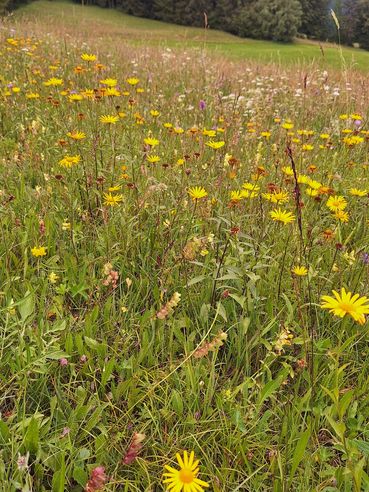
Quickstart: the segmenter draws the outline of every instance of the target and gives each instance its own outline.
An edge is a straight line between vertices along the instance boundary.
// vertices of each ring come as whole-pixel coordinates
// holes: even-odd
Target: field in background
[[[323,63],[316,45],[287,46],[238,39],[224,33],[185,28],[128,17],[113,11],[53,2],[33,2],[6,20],[0,34],[0,490],[6,492],[164,492],[163,473],[165,464],[179,469],[175,454],[193,450],[200,461],[199,478],[209,484],[210,492],[361,492],[369,490],[369,355],[368,351],[369,277],[369,97],[366,72],[341,69],[337,48],[325,46],[334,64]],[[173,472],[178,485],[170,492],[200,492],[203,487],[181,488],[180,477],[192,481],[197,472],[186,469],[184,476]],[[362,57],[362,70],[369,53],[344,49],[345,57]],[[262,62],[252,58],[271,45],[282,56],[261,55]],[[289,54],[294,49],[312,53],[318,61]]]
[[[228,58],[245,59],[264,62],[285,63],[316,63],[320,68],[329,67],[341,68],[345,66],[349,71],[354,68],[364,71],[369,71],[369,52],[352,48],[343,47],[341,52],[338,46],[326,43],[298,40],[293,44],[276,43],[249,39],[245,40],[224,32],[179,26],[151,20],[132,17],[116,11],[94,7],[84,7],[74,4],[41,0],[30,4],[18,10],[15,14],[17,18],[25,14],[28,20],[33,17],[41,26],[42,31],[45,24],[56,27],[61,23],[67,29],[76,27],[81,37],[85,39],[92,35],[108,37],[113,44],[124,42],[142,45],[156,43],[161,46],[177,47],[186,46],[201,48],[205,47],[213,52],[220,54]]]

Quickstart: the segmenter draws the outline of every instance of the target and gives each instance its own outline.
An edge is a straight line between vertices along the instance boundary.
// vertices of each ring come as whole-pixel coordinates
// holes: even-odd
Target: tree
[[[240,12],[238,24],[238,30],[239,34],[245,37],[249,37],[287,42],[292,40],[296,35],[301,22],[302,11],[300,2],[297,0],[257,0],[248,5],[244,6]]]
[[[369,50],[369,0],[358,0],[356,8],[355,17],[355,23],[353,26],[353,35],[352,35],[354,42],[359,43],[362,48]]]
[[[324,39],[328,38],[329,0],[301,0],[302,12],[301,24],[299,31],[311,38]]]

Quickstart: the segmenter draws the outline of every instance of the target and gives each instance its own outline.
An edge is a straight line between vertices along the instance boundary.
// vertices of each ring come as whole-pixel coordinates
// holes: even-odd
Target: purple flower
[[[205,110],[206,106],[206,104],[204,100],[200,100],[199,105],[200,110]]]
[[[80,362],[83,363],[85,363],[87,361],[87,357],[86,355],[82,355],[80,358]]]
[[[368,265],[369,263],[369,253],[365,252],[362,255],[362,260],[364,264]]]
[[[59,362],[60,366],[67,366],[68,364],[68,360],[66,358],[63,358],[59,359]]]
[[[360,120],[355,120],[354,122],[355,126],[360,127],[362,123],[362,121]]]

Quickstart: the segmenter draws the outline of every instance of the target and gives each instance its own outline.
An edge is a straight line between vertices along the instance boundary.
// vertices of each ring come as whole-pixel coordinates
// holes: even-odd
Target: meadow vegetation
[[[173,46],[156,41],[154,28],[143,42],[132,42],[134,27],[128,28],[126,38],[117,36],[123,28],[93,15],[101,10],[86,8],[86,17],[62,16],[63,4],[36,2],[4,22],[1,33],[0,242],[0,489],[9,492],[178,491],[276,491],[357,492],[369,490],[369,364],[368,341],[369,215],[368,146],[369,142],[367,74],[344,62],[341,70],[301,60],[293,65],[227,58],[207,49],[201,39],[195,47],[173,41]]]

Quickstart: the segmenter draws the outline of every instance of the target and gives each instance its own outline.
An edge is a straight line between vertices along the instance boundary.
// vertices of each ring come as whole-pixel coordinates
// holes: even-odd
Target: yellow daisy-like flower
[[[334,290],[332,292],[334,297],[326,295],[321,297],[322,303],[320,306],[323,309],[328,309],[330,313],[342,318],[347,314],[353,317],[353,319],[362,325],[366,322],[365,315],[369,313],[369,299],[366,297],[360,297],[358,293],[354,295],[350,292],[346,292],[345,288],[341,288],[341,294]]]
[[[36,246],[31,249],[31,252],[34,257],[39,257],[44,256],[47,254],[46,251],[47,248],[42,246],[38,247]]]
[[[288,192],[282,191],[278,192],[268,193],[263,193],[262,196],[270,202],[279,204],[288,202],[289,199]]]
[[[242,195],[242,191],[236,190],[230,192],[230,199],[232,202],[236,202],[240,201],[245,197]]]
[[[27,99],[36,99],[40,98],[40,95],[37,93],[27,93],[26,96]]]
[[[339,210],[344,210],[347,206],[347,202],[343,196],[339,196],[335,195],[330,197],[329,198],[326,203],[326,206],[333,212],[335,212]]]
[[[123,196],[120,194],[114,195],[111,193],[104,193],[103,197],[104,199],[104,205],[109,206],[115,206],[119,204],[119,203],[123,201]]]
[[[295,127],[294,126],[293,124],[289,122],[286,122],[284,123],[280,126],[283,126],[281,127],[287,130],[289,130]]]
[[[59,86],[63,84],[63,80],[58,78],[52,77],[43,83],[44,85],[48,87],[51,86]]]
[[[101,80],[100,83],[107,86],[108,87],[114,87],[116,86],[118,82],[117,79],[109,78],[103,80]]]
[[[295,216],[290,212],[285,211],[278,208],[270,212],[270,216],[272,217],[273,221],[282,222],[283,224],[287,224],[292,222],[295,220]]]
[[[300,276],[306,276],[308,273],[308,271],[306,267],[302,266],[296,266],[291,270],[295,275]]]
[[[342,210],[337,210],[333,216],[341,222],[346,223],[349,221],[349,216],[348,212],[346,212]]]
[[[163,482],[166,486],[168,491],[175,492],[203,492],[205,488],[209,487],[208,483],[197,478],[199,471],[199,460],[195,460],[194,454],[193,450],[188,457],[188,451],[184,451],[183,460],[179,453],[176,454],[177,461],[180,468],[179,470],[168,465],[164,465],[167,472],[163,474],[165,478],[164,478]]]
[[[69,101],[73,102],[77,102],[83,100],[83,96],[80,94],[71,94],[71,96],[70,94],[68,98],[69,100]]]
[[[119,116],[111,115],[103,115],[99,117],[101,123],[106,124],[115,124],[118,120],[119,122]]]
[[[71,156],[67,155],[60,160],[59,163],[62,167],[69,168],[70,168],[79,163],[81,158],[79,155],[77,155]]]
[[[159,140],[158,140],[154,138],[148,137],[144,139],[144,143],[149,146],[152,147],[159,145]]]
[[[260,189],[260,188],[257,184],[253,183],[245,182],[242,186],[245,190],[252,191],[259,191]]]
[[[191,187],[193,188],[189,188],[188,193],[193,200],[196,201],[200,199],[205,198],[208,194],[204,188],[202,187]]]
[[[205,127],[203,131],[204,132],[202,132],[204,136],[213,137],[217,136],[216,135],[216,131],[214,130],[207,130]]]
[[[151,163],[156,163],[160,161],[161,160],[159,156],[157,155],[147,155],[146,160]]]
[[[225,144],[225,142],[223,141],[216,141],[210,140],[210,141],[206,143],[206,145],[213,149],[217,150],[218,149],[222,148]]]
[[[294,174],[293,169],[289,166],[286,166],[282,167],[282,172],[287,176],[293,176]]]
[[[302,146],[302,150],[305,151],[310,151],[314,149],[314,146],[310,144],[303,144]]]
[[[96,61],[97,58],[96,55],[84,53],[81,55],[81,59],[85,61],[91,62]]]
[[[121,95],[121,93],[114,87],[108,87],[105,92],[105,96],[113,97],[117,97]]]
[[[71,132],[69,132],[68,131],[67,136],[75,140],[81,140],[85,138],[86,136],[87,135],[83,132],[75,131]]]
[[[139,79],[134,77],[129,77],[131,78],[127,78],[126,81],[129,85],[134,86],[138,84],[139,83]]]
[[[368,191],[366,190],[362,190],[355,188],[351,188],[349,191],[352,196],[356,196],[361,197],[368,195]]]

